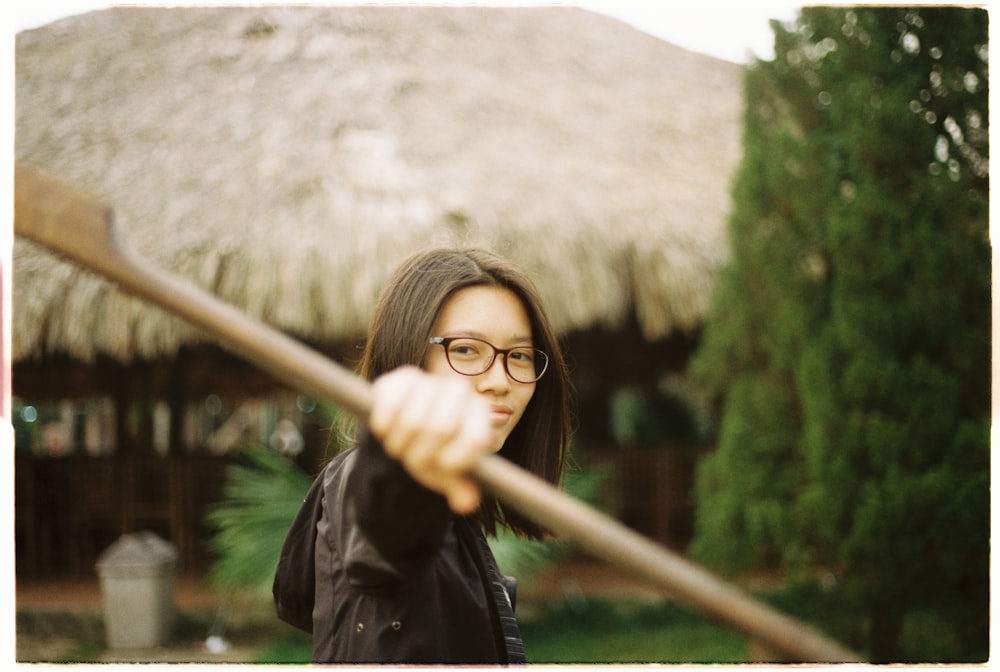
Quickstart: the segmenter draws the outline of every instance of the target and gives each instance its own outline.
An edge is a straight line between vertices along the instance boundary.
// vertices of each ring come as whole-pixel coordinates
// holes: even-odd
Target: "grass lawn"
[[[745,638],[673,603],[640,603],[587,599],[570,602],[558,602],[544,606],[530,605],[519,620],[529,663],[741,663],[747,661],[747,643]]]
[[[747,646],[744,638],[672,603],[642,604],[609,600],[579,599],[572,602],[559,600],[548,603],[519,605],[519,622],[529,663],[740,663],[747,661]],[[303,635],[275,640],[266,646],[256,663],[308,663],[311,655],[310,639]]]
[[[254,662],[258,664],[307,664],[311,662],[312,656],[312,637],[304,633],[294,632],[267,642],[264,646]]]
[[[524,597],[518,601],[517,616],[529,664],[729,664],[750,662],[751,655],[746,637],[689,608],[669,600],[640,600],[632,598],[591,597],[569,593],[546,598]],[[929,611],[913,611],[904,622],[899,663],[978,664],[989,661],[989,649],[964,650],[956,625],[941,614]],[[837,595],[828,595],[818,586],[809,584],[797,587],[784,586],[755,596],[766,604],[823,632],[821,623],[832,629],[824,633],[835,638],[837,623],[856,624],[857,617],[838,610]],[[258,663],[309,663],[311,655],[311,640],[306,634],[292,631],[292,635],[275,637],[263,647]],[[849,640],[841,633],[845,645]]]

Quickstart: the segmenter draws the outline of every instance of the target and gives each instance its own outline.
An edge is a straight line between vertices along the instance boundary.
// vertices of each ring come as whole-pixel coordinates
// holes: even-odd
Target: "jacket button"
[[[393,630],[398,631],[401,629],[401,622],[397,620],[392,622],[391,626]]]
[[[356,631],[359,633],[363,631],[364,629],[364,624],[362,623],[358,623],[356,626]]]

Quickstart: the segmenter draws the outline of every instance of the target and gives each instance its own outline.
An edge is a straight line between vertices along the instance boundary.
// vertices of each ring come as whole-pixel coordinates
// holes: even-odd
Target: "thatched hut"
[[[127,244],[156,264],[176,272],[259,318],[349,363],[362,339],[374,299],[391,268],[410,251],[432,244],[482,245],[505,254],[532,271],[581,376],[596,380],[657,375],[683,364],[703,320],[726,249],[724,222],[730,205],[729,180],[740,154],[740,66],[678,48],[611,19],[575,8],[397,7],[262,7],[230,8],[115,8],[72,17],[16,36],[16,158],[108,201]],[[175,318],[20,239],[13,250],[13,395],[29,403],[60,399],[112,399],[115,450],[136,453],[160,443],[165,453],[192,452],[191,432],[177,409],[208,398],[250,397],[275,386],[272,381],[213,347],[209,339]]]

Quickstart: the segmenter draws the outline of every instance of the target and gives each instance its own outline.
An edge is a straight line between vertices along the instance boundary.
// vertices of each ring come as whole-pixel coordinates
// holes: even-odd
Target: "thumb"
[[[446,497],[450,508],[458,515],[471,515],[478,509],[481,498],[481,494],[479,488],[470,480],[464,477],[457,480],[449,489]]]

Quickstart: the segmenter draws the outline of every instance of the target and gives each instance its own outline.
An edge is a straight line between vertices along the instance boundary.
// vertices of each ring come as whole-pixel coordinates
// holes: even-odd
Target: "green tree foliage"
[[[822,626],[877,661],[984,661],[988,651],[990,327],[990,247],[988,237],[988,129],[987,16],[985,10],[953,7],[805,7],[794,25],[775,24],[775,59],[755,63],[747,70],[743,162],[736,178],[730,232],[732,250],[692,372],[721,402],[716,451],[700,465],[697,482],[698,510],[693,555],[722,571],[781,570],[794,579],[824,578]]]

